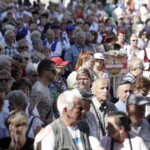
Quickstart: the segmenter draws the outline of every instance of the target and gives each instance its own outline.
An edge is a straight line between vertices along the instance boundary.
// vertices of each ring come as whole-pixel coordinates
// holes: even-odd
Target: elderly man
[[[18,53],[18,52],[15,47],[14,45],[15,41],[15,36],[16,38],[14,31],[10,30],[7,30],[4,35],[5,40],[5,44],[4,53],[6,55],[13,56],[13,55]]]
[[[146,104],[150,103],[150,101],[146,98],[139,94],[130,94],[127,98],[126,103],[127,113],[131,121],[132,126],[131,129],[131,133],[135,133],[134,134],[141,137],[146,145],[149,150],[150,148],[150,125],[146,119],[144,119],[145,115],[145,108]]]
[[[118,86],[117,91],[117,95],[119,99],[120,100],[116,103],[115,104],[116,107],[119,111],[126,112],[126,106],[125,102],[128,95],[129,97],[129,94],[133,93],[133,86],[131,82],[124,80],[125,81],[121,81]]]
[[[49,60],[42,60],[39,64],[37,69],[39,76],[39,78],[33,86],[31,91],[30,100],[30,104],[29,110],[30,114],[31,114],[34,107],[36,105],[40,115],[40,119],[46,124],[52,122],[53,118],[53,99],[48,87],[49,83],[55,80],[54,79],[56,75],[56,66],[54,62]]]
[[[51,50],[51,57],[60,57],[62,53],[62,45],[60,41],[59,40],[55,40],[54,37],[54,31],[52,29],[48,29],[46,32],[46,39],[47,40],[43,41],[43,46],[45,47],[46,46],[50,48]]]
[[[90,49],[86,46],[85,45],[85,32],[80,31],[76,33],[76,39],[75,37],[76,41],[75,44],[69,48],[66,52],[65,56],[65,60],[70,62],[72,66],[71,65],[70,70],[73,70],[74,69],[79,55],[82,50],[89,50],[91,51],[91,49]]]
[[[17,45],[17,49],[19,53],[25,52],[29,52],[29,48],[28,41],[23,39],[19,41]]]
[[[82,98],[83,98],[81,94],[74,91],[66,91],[60,95],[57,102],[57,106],[60,114],[60,118],[56,120],[52,123],[46,127],[45,132],[47,132],[47,134],[43,139],[41,145],[42,150],[52,150],[57,149],[74,150],[78,149],[79,150],[102,150],[103,148],[101,147],[99,142],[91,129],[85,121],[81,121],[85,112],[84,107],[83,109]]]
[[[95,80],[93,84],[92,91],[95,96],[92,100],[92,102],[91,109],[90,109],[94,114],[96,118],[97,123],[99,127],[99,137],[101,140],[102,136],[106,135],[107,119],[107,114],[112,111],[117,110],[114,104],[112,103],[108,100],[109,96],[109,90],[110,84],[109,86],[109,81],[106,80],[102,78]]]

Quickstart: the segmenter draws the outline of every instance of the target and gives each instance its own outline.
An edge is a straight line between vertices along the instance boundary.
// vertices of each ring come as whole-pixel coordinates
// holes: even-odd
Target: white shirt
[[[49,133],[46,137],[45,137],[41,143],[41,150],[53,150],[58,149],[55,146],[55,135],[53,131],[51,126],[49,125],[45,128],[50,128],[48,129],[52,131],[50,132]],[[74,142],[77,149],[78,150],[83,150],[83,148],[80,138],[80,132],[77,126],[76,126],[73,128],[67,127],[70,134],[71,134],[73,141]],[[100,145],[100,143],[96,137],[90,127],[89,138],[90,144],[92,149],[94,149]]]
[[[115,104],[116,107],[119,111],[126,112],[126,105],[124,101],[123,103],[123,101],[119,99],[120,100],[116,103]]]

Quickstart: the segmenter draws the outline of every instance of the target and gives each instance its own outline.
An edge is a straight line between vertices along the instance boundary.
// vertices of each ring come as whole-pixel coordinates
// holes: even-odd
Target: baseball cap
[[[134,104],[135,105],[142,105],[150,103],[150,101],[146,98],[140,94],[131,94],[127,97],[126,101],[126,105]]]
[[[53,24],[51,27],[51,29],[60,29],[60,25],[56,24]]]
[[[70,62],[68,61],[63,61],[62,58],[58,57],[54,57],[50,59],[55,62],[57,66],[65,66]]]
[[[101,53],[95,53],[94,56],[95,59],[100,59],[105,60],[104,55]]]
[[[81,94],[83,99],[90,100],[94,97],[94,95],[86,90],[82,88],[76,88],[80,93]]]
[[[66,29],[66,31],[73,31],[75,28],[75,26],[71,25],[69,25],[65,27]]]

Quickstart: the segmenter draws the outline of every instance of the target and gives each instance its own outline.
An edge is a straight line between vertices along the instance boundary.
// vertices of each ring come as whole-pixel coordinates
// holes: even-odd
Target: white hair
[[[74,90],[70,91],[66,91],[59,95],[57,102],[57,107],[61,117],[63,115],[63,111],[65,107],[66,108],[70,110],[74,107],[74,99],[77,98],[82,99],[82,95],[78,92],[80,91]]]
[[[7,55],[2,54],[1,56],[0,54],[0,66],[4,66],[12,62],[13,61],[11,57]]]
[[[26,71],[27,75],[30,75],[30,73],[35,72],[37,72],[38,63],[29,63],[26,68]]]
[[[15,33],[11,30],[6,30],[4,34],[4,38],[5,38],[11,33]]]

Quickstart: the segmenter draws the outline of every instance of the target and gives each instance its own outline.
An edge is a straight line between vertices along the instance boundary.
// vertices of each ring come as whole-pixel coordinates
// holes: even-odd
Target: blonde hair
[[[134,58],[129,62],[128,67],[130,70],[133,70],[137,68],[142,68],[143,66],[143,60],[139,58]]]
[[[29,119],[27,115],[24,113],[26,112],[15,110],[11,112],[10,113],[7,118],[6,117],[5,123],[8,129],[10,124],[12,125],[23,124],[27,126],[28,126],[28,119]]]

